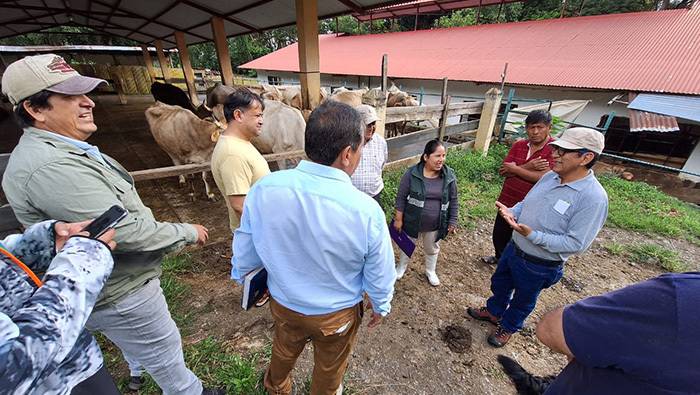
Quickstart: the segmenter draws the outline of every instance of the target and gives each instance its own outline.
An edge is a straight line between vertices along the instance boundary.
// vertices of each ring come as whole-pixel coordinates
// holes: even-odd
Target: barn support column
[[[185,38],[184,33],[180,31],[176,31],[175,36],[185,79],[191,102],[196,106],[200,104],[194,79],[194,74],[191,65]]]
[[[483,152],[483,156],[487,156],[491,139],[498,114],[502,97],[502,91],[496,88],[491,88],[486,94],[486,99],[482,111],[478,126],[474,149],[475,150],[480,150]]]
[[[169,71],[168,64],[165,57],[161,40],[156,39],[154,41],[161,70],[162,70],[163,76],[165,83],[171,84],[172,82]]]
[[[295,0],[296,6],[296,14],[298,37],[298,43],[300,74],[302,105],[303,109],[312,110],[320,103],[320,71],[319,52],[318,29],[318,9],[317,0]]]
[[[222,82],[224,85],[233,86],[234,82],[233,74],[230,55],[223,19],[219,17],[212,17],[210,21],[213,35],[215,48],[220,66]]]
[[[153,62],[150,56],[147,45],[143,44],[141,46],[144,59],[147,69],[151,79],[151,83],[155,81],[156,79],[156,73],[155,69],[153,65]]]

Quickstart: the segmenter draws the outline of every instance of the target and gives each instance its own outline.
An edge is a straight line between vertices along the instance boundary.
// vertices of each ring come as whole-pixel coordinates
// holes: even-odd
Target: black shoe
[[[217,389],[203,388],[202,395],[225,395],[226,393],[227,392],[223,389]]]
[[[133,391],[137,391],[141,389],[141,388],[145,382],[144,378],[140,376],[131,376],[128,384],[128,388]]]

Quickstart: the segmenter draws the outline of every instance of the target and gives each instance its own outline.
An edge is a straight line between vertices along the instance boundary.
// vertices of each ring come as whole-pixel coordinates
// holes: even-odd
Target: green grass
[[[611,253],[615,255],[623,255],[626,250],[626,246],[616,243],[612,243],[604,246]]]
[[[667,271],[679,273],[692,270],[692,265],[682,260],[676,252],[659,247],[653,244],[644,244],[640,246],[629,246],[629,259],[635,262],[642,263],[649,263],[659,266]]]
[[[700,211],[697,207],[665,194],[656,187],[642,182],[632,182],[623,180],[611,174],[601,174],[598,178],[606,190],[609,196],[609,215],[606,225],[623,229],[640,232],[649,235],[656,235],[678,237],[683,238],[694,244],[700,244]]]

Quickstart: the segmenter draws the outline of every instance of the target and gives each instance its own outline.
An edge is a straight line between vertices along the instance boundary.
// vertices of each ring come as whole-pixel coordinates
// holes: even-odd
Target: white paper
[[[559,213],[563,215],[567,210],[571,204],[567,202],[560,199],[559,199],[555,205],[554,204],[554,209]]]

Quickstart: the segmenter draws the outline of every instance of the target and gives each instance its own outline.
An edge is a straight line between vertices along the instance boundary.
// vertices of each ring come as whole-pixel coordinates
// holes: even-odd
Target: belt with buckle
[[[535,256],[526,253],[519,248],[516,243],[511,241],[516,255],[517,256],[531,263],[542,266],[549,267],[557,267],[563,264],[563,261],[556,261],[539,258]]]

